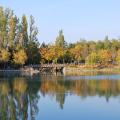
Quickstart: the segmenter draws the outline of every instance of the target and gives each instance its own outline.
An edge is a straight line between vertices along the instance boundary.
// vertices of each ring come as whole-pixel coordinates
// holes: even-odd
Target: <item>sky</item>
[[[2,6],[6,8],[8,7],[12,9],[17,16],[21,18],[22,14],[26,14],[29,19],[30,14],[34,16],[36,23],[37,28],[38,26],[39,32],[38,38],[41,44],[44,40],[44,42],[49,43],[54,42],[59,31],[61,29],[63,30],[65,38],[66,41],[72,43],[78,41],[82,38],[89,40],[99,40],[103,39],[107,35],[111,38],[120,38],[120,0],[0,0],[0,6]]]

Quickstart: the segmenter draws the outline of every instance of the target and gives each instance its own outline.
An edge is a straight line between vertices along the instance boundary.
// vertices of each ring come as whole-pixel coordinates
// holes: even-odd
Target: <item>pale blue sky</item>
[[[25,15],[30,16],[31,14],[35,17],[36,23],[39,29],[39,40],[40,42],[44,41],[48,43],[54,41],[58,33],[59,29],[63,29],[65,37],[66,42],[73,42],[77,41],[81,38],[85,38],[89,40],[103,39],[105,35],[111,36],[109,37],[112,38],[116,38],[120,37],[120,0],[0,0],[0,5],[5,7],[9,7],[14,10],[14,13],[21,18],[22,14],[27,14]]]

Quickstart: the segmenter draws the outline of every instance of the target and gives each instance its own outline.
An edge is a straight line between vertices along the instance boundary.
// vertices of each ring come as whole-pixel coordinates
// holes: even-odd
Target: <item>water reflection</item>
[[[39,97],[37,93],[39,89],[39,84],[30,85],[29,86],[29,82],[27,82],[25,78],[15,78],[12,80],[8,80],[0,81],[0,119],[5,120],[9,119],[10,120],[18,120],[22,119],[23,120],[27,120],[29,113],[32,120],[35,116],[34,115],[38,112],[38,108],[36,100],[37,102],[39,98]],[[35,85],[36,88],[34,89],[33,85]],[[37,87],[37,91],[36,89]]]
[[[60,107],[63,108],[64,103],[66,95],[69,94],[76,95],[81,97],[85,99],[86,97],[93,96],[105,97],[107,102],[109,101],[110,97],[116,97],[120,95],[120,81],[118,80],[85,80],[63,81],[46,80],[44,81],[43,81],[40,88],[42,94],[43,92],[44,96],[46,94],[53,95],[56,99],[56,101],[60,103]]]
[[[46,95],[51,97],[56,100],[57,104],[58,102],[60,107],[62,110],[64,107],[65,100],[67,96],[67,95],[80,96],[80,98],[84,98],[84,99],[91,96],[97,96],[106,98],[106,101],[109,102],[109,98],[116,97],[120,95],[120,81],[118,80],[70,80],[65,80],[63,76],[50,76],[44,75],[46,76],[40,76],[35,78],[15,77],[5,79],[0,81],[0,119],[5,120],[9,119],[10,120],[27,120],[29,117],[31,120],[35,118],[38,113],[40,106],[38,105],[38,101],[41,101],[40,97],[45,97]]]

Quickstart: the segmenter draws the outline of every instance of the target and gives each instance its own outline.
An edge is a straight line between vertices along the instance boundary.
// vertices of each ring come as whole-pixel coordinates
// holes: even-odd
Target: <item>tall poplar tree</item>
[[[28,26],[27,19],[25,15],[22,16],[22,21],[21,25],[22,29],[22,35],[21,36],[23,40],[23,44],[24,48],[26,48],[28,43],[28,33],[27,29],[28,31]]]
[[[35,21],[33,17],[34,16],[30,16],[30,23],[29,27],[30,25],[29,32],[30,32],[28,44],[27,51],[28,59],[28,63],[31,64],[39,64],[40,62],[40,54],[38,49],[39,45],[38,38],[37,39],[38,30],[36,26],[35,25]]]
[[[63,31],[61,30],[60,29],[59,34],[56,39],[55,44],[56,46],[60,47],[65,48],[67,44],[64,38]]]
[[[15,39],[16,35],[17,23],[17,17],[15,16],[16,17],[12,16],[9,21],[9,30],[10,28],[9,33],[9,47],[12,48],[14,47]]]

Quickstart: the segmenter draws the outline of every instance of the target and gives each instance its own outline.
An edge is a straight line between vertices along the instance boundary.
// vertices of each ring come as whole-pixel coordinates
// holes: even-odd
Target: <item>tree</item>
[[[91,65],[95,64],[99,62],[99,57],[97,53],[95,52],[93,52],[90,54],[89,55],[86,59],[86,63]]]
[[[36,28],[34,24],[35,24],[35,22],[33,16],[30,16],[30,32],[29,39],[28,43],[27,50],[28,61],[26,61],[30,64],[39,64],[40,62],[40,56],[41,58],[40,54],[39,49],[38,50],[39,44],[37,36],[38,32],[37,26]]]
[[[15,44],[18,48],[18,46],[24,48],[23,43],[24,43],[23,39],[22,26],[19,22],[19,18],[18,21],[16,33],[15,42]]]
[[[80,41],[75,44],[77,44],[81,45],[82,49],[81,47],[81,53],[82,61],[84,62],[86,58],[89,54],[89,46],[88,42],[84,39],[80,39]]]
[[[75,45],[75,47],[71,49],[70,50],[71,55],[73,60],[78,61],[82,60],[82,48],[80,44],[76,44],[78,45]]]
[[[40,47],[41,62],[44,63],[46,63],[47,59],[46,57],[48,56],[46,56],[48,52],[48,47],[43,45]]]
[[[30,32],[29,39],[30,43],[31,41],[36,43],[36,45],[37,43],[39,47],[39,45],[37,36],[38,34],[38,29],[35,25],[35,21],[33,16],[31,14],[30,19]]]
[[[5,11],[4,11],[3,7],[0,7],[0,39],[1,47],[6,48],[7,44],[7,33],[6,29],[7,25],[7,20],[5,15]]]
[[[90,41],[88,42],[89,48],[89,53],[97,51],[96,50],[96,42],[92,41]]]
[[[28,31],[28,26],[27,19],[25,15],[22,16],[22,21],[21,25],[22,29],[22,35],[21,36],[23,41],[22,42],[25,49],[27,47],[28,39],[28,33],[27,29]]]
[[[13,54],[13,59],[14,63],[20,65],[24,65],[27,59],[27,56],[24,50],[22,49],[14,53]]]
[[[10,19],[9,24],[9,44],[8,42],[10,49],[12,47],[13,48],[15,41],[16,32],[17,22],[17,17],[15,16],[14,18],[13,15]]]
[[[61,62],[64,56],[64,53],[62,48],[54,45],[52,45],[48,47],[47,46],[43,47],[40,48],[41,57],[44,63],[45,61],[57,63],[60,61]]]
[[[38,48],[36,43],[31,41],[32,42],[29,42],[28,46],[26,51],[27,51],[28,60],[27,61],[28,64],[39,64],[40,62],[40,60],[41,56]]]
[[[67,44],[65,40],[64,39],[63,31],[61,30],[60,29],[58,37],[56,38],[55,45],[59,47],[65,48]]]
[[[115,39],[112,39],[111,43],[112,45],[112,49],[116,51],[120,48],[120,41]]]
[[[117,52],[116,61],[118,63],[120,63],[120,48]]]
[[[54,50],[50,52],[54,53],[54,61],[53,59],[54,63],[58,63],[58,59],[62,58],[61,59],[63,60],[64,59],[65,51],[64,52],[62,47],[53,46],[52,50]]]
[[[97,50],[104,49],[104,42],[99,40],[99,41],[96,42],[96,48]]]
[[[65,63],[71,63],[72,59],[72,56],[69,50],[67,49],[66,49],[63,55],[63,57],[65,61]]]
[[[108,37],[107,35],[104,40],[104,49],[111,49],[111,42]]]
[[[65,54],[65,50],[67,46],[67,43],[64,38],[63,31],[61,30],[60,29],[59,34],[57,37],[55,42],[55,46],[62,48],[63,54]],[[64,64],[65,61],[63,56],[63,60],[62,60]]]
[[[7,50],[3,49],[1,50],[0,51],[0,61],[5,63],[9,61],[10,58],[10,54]]]
[[[28,28],[28,22],[25,14],[24,16],[23,14],[22,19],[20,19],[15,15],[14,14],[12,10],[8,8],[6,9],[5,9],[2,7],[0,7],[0,49],[4,49],[8,51],[9,51],[10,55],[10,63],[12,63],[14,54],[17,52],[18,55],[18,53],[20,54],[21,52],[19,53],[19,49],[21,51],[21,49],[24,50],[25,53],[27,53],[28,59],[27,63],[30,64],[35,64],[40,63],[40,53],[38,47],[39,49],[39,43],[37,38],[38,30],[36,26],[34,25],[35,23],[33,16],[30,16],[29,29]]]
[[[100,61],[101,63],[105,64],[112,61],[112,54],[110,50],[101,50],[98,52],[99,58],[100,56]]]

